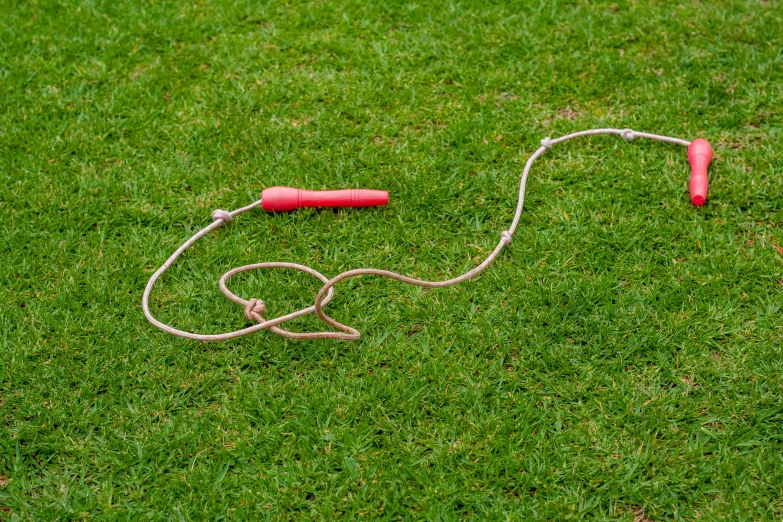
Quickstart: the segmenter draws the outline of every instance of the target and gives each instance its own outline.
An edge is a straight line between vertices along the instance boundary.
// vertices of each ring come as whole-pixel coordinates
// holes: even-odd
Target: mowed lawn
[[[415,519],[771,520],[783,516],[783,11],[778,1],[377,2],[119,1],[0,1],[0,520]],[[149,276],[181,242],[209,222],[212,209],[236,209],[253,201],[264,187],[286,185],[310,189],[363,187],[390,190],[388,208],[244,214],[193,246],[155,288],[151,308],[163,321],[201,333],[217,333],[246,326],[242,308],[222,297],[216,280],[233,266],[266,260],[305,263],[330,277],[350,268],[378,267],[432,280],[457,276],[483,260],[512,220],[521,169],[542,138],[605,125],[713,142],[710,199],[701,209],[689,204],[686,149],[678,146],[606,135],[554,146],[533,168],[520,229],[492,267],[469,283],[431,291],[369,276],[340,284],[328,313],[363,332],[361,341],[288,341],[267,331],[228,342],[202,343],[179,339],[152,328],[141,312],[141,294]],[[271,318],[312,304],[320,283],[305,274],[285,270],[250,273],[231,282],[237,295],[265,299]],[[313,316],[285,325],[298,332],[324,328]]]

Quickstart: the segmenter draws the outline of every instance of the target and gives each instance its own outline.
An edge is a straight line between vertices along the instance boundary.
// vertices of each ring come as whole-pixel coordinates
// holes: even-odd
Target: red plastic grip
[[[311,191],[287,187],[270,187],[262,191],[262,209],[269,211],[288,211],[306,207],[359,207],[380,206],[388,204],[388,191],[365,189],[350,189],[327,191]]]
[[[707,169],[713,157],[713,150],[710,144],[707,140],[700,138],[692,141],[688,148],[688,158],[692,171],[690,179],[690,194],[692,203],[697,206],[702,206],[706,201],[708,193],[708,178]]]

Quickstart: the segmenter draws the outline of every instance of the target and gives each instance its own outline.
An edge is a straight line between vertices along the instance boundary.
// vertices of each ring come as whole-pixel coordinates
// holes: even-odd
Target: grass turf
[[[142,518],[453,518],[772,519],[783,514],[782,271],[783,207],[783,18],[777,1],[659,2],[390,3],[374,6],[361,2],[2,2],[0,6],[0,167],[1,180],[0,519]],[[391,205],[384,209],[244,215],[191,248],[152,296],[157,315],[181,327],[212,333],[245,325],[241,308],[223,299],[215,284],[221,272],[239,264],[275,260],[307,263],[329,276],[354,267],[375,266],[433,279],[457,275],[485,257],[511,219],[521,167],[542,137],[598,126],[616,126],[713,141],[716,151],[709,204],[697,209],[688,203],[686,150],[675,146],[601,136],[558,146],[535,165],[520,229],[496,263],[478,279],[450,289],[427,291],[369,277],[340,285],[329,312],[363,331],[361,342],[291,342],[267,333],[215,345],[184,341],[154,330],[141,315],[140,294],[149,275],[181,241],[208,222],[211,209],[245,206],[266,186],[281,184],[317,189],[366,186],[391,190]],[[296,272],[252,273],[232,285],[240,295],[263,297],[274,316],[310,303],[319,284]],[[310,317],[293,326],[301,330],[320,326]]]

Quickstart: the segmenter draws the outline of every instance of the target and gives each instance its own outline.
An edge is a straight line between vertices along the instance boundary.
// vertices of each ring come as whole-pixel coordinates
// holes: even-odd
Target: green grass
[[[0,0],[0,520],[284,518],[476,519],[763,520],[783,517],[783,257],[773,245],[783,246],[783,15],[778,1],[656,2],[390,3],[373,7],[363,2],[73,2]],[[665,144],[597,136],[556,147],[534,166],[520,229],[494,265],[476,280],[448,289],[427,291],[372,277],[340,284],[329,314],[363,331],[361,342],[289,341],[268,333],[210,345],[174,338],[151,327],[141,314],[141,293],[150,274],[186,238],[209,221],[212,208],[234,209],[253,201],[264,187],[282,184],[314,189],[360,187],[389,189],[392,204],[380,209],[243,215],[193,247],[156,288],[152,305],[158,316],[182,328],[215,333],[244,326],[242,308],[224,299],[215,285],[220,274],[238,264],[279,260],[309,264],[329,277],[349,268],[373,266],[431,279],[455,276],[482,260],[511,220],[521,168],[541,138],[601,125],[711,140],[719,157],[712,165],[710,201],[701,209],[688,203],[685,149]],[[319,284],[301,273],[281,271],[251,274],[231,284],[239,295],[264,298],[273,316],[311,304]],[[289,326],[300,331],[322,327],[310,316]]]

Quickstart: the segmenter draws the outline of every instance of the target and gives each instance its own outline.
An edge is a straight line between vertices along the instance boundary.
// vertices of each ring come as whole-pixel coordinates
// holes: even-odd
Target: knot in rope
[[[633,141],[636,136],[634,131],[629,128],[627,128],[621,131],[621,137],[627,141]]]
[[[261,315],[266,311],[266,309],[264,301],[256,298],[251,298],[246,304],[244,310],[244,314],[247,320],[251,322],[255,321],[259,323],[265,321]]]
[[[549,150],[551,149],[553,145],[551,140],[550,137],[546,137],[542,139],[540,143],[545,149]]]
[[[501,241],[502,241],[507,245],[511,243],[512,241],[512,234],[507,230],[501,232]]]
[[[227,211],[221,209],[217,209],[212,212],[211,217],[215,220],[221,221],[221,224],[229,222],[233,219],[232,215]]]

